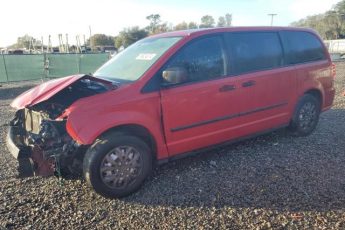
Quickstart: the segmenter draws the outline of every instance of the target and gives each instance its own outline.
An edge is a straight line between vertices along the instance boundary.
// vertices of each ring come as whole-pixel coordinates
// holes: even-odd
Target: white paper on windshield
[[[154,53],[143,53],[139,54],[136,58],[136,60],[148,60],[146,61],[151,60],[157,55]]]

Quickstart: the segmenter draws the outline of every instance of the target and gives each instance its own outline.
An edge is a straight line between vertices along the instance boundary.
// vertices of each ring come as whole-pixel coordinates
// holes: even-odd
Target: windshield
[[[165,37],[163,38],[149,38],[138,41],[115,56],[98,69],[93,76],[105,78],[112,80],[117,80],[134,81],[140,78],[165,52],[177,42],[182,38],[180,37]]]

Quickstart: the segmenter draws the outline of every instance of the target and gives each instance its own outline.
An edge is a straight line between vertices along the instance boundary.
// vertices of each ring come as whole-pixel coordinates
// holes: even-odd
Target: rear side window
[[[283,62],[283,54],[278,33],[274,32],[237,32],[235,33],[229,33],[226,35],[226,39],[228,46],[230,50],[230,59],[231,65],[230,70],[232,74],[238,74],[255,71],[261,70],[270,69],[282,66]]]
[[[300,31],[282,31],[281,33],[284,46],[286,53],[287,64],[295,64],[321,60],[326,59],[325,53],[321,42],[316,36],[311,33]]]
[[[208,37],[193,41],[183,48],[167,63],[166,68],[178,67],[182,67],[187,70],[188,78],[188,82],[195,81],[199,81],[211,79],[226,75],[225,74],[224,67],[224,56],[222,50],[222,45],[220,37]]]

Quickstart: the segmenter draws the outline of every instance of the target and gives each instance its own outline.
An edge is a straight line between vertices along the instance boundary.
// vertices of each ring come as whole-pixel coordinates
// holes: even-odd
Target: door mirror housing
[[[162,76],[164,80],[163,85],[169,85],[180,84],[188,81],[188,74],[186,69],[182,67],[170,67],[172,68],[168,68],[162,72]]]

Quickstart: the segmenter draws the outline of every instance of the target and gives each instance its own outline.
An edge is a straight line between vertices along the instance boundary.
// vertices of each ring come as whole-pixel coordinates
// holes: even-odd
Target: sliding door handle
[[[222,92],[231,91],[236,89],[237,88],[233,85],[223,85],[220,89],[219,87],[219,91]]]
[[[250,81],[249,81],[242,83],[242,86],[245,87],[250,87],[255,85],[256,83],[256,82],[252,80]]]

